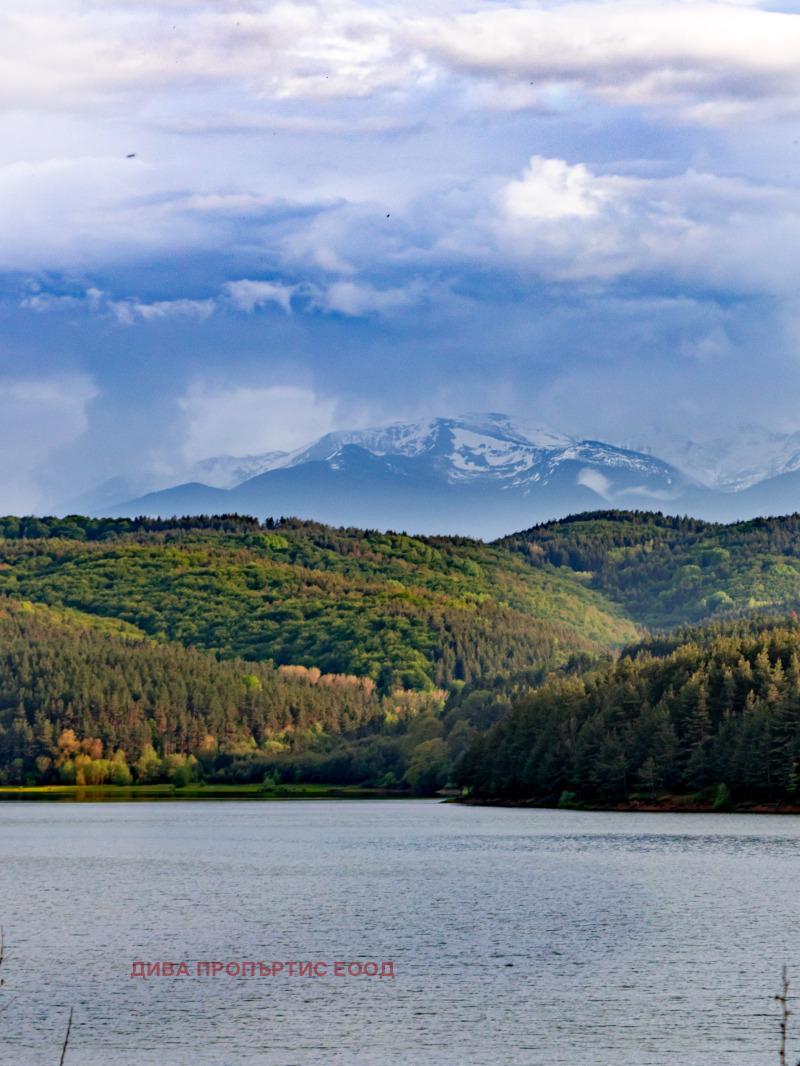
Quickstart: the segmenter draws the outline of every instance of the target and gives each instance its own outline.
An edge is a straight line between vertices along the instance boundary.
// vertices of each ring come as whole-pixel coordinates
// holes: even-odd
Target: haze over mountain
[[[723,521],[794,511],[800,502],[800,460],[787,441],[767,441],[772,453],[762,450],[764,478],[756,468],[719,473],[705,484],[659,458],[597,441],[577,440],[548,427],[526,428],[503,414],[491,413],[327,434],[294,452],[273,451],[260,456],[210,458],[194,465],[191,481],[125,498],[125,483],[116,479],[61,512],[84,510],[111,516],[160,515],[239,512],[263,518],[295,515],[336,525],[399,529],[422,533],[452,533],[489,538],[572,513],[607,507],[661,511]],[[687,448],[696,469],[703,457]],[[704,455],[710,473],[713,455]]]

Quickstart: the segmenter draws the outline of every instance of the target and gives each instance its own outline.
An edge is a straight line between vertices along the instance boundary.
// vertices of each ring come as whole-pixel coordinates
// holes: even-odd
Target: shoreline
[[[659,800],[631,800],[621,803],[607,805],[577,804],[566,807],[529,800],[481,800],[470,797],[457,797],[446,801],[470,806],[520,809],[563,810],[588,812],[654,813],[756,814],[789,815],[800,815],[800,805],[782,801],[771,803],[733,803],[723,808],[715,808],[713,801],[698,799],[694,797],[670,797]]]
[[[135,786],[97,785],[0,786],[0,801],[30,800],[72,802],[129,802],[215,800],[276,800],[353,799],[382,799],[391,800],[412,798],[409,792],[339,785],[286,784],[265,791],[260,784],[198,784],[177,788],[169,783]]]
[[[0,803],[18,801],[71,802],[179,802],[202,800],[246,800],[285,801],[333,799],[344,800],[377,800],[430,799],[467,806],[515,809],[562,810],[604,813],[682,813],[800,815],[800,804],[783,801],[771,803],[733,803],[723,809],[715,809],[713,801],[691,796],[665,796],[657,800],[635,799],[610,805],[577,804],[567,807],[531,800],[483,800],[457,794],[454,790],[443,789],[431,796],[413,796],[408,790],[390,790],[349,785],[285,784],[266,791],[260,784],[195,784],[179,788],[166,783],[128,786],[105,785],[91,786],[80,785],[0,786]]]

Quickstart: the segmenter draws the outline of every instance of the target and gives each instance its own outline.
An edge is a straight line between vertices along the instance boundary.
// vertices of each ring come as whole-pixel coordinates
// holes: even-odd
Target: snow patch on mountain
[[[512,477],[529,470],[542,459],[542,450],[528,443],[521,443],[505,438],[488,437],[484,434],[455,424],[450,430],[452,449],[446,457],[450,465],[451,478],[470,477]]]

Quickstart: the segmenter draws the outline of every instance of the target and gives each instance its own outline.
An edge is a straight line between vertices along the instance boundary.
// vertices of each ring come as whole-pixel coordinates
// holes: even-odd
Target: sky
[[[468,0],[215,0],[5,0],[0,15],[0,513],[41,512],[118,474],[140,488],[181,481],[192,464],[209,457],[294,449],[326,432],[477,411],[498,411],[575,436],[646,450],[673,462],[717,441],[800,430],[800,10],[793,4],[687,0],[544,3]]]

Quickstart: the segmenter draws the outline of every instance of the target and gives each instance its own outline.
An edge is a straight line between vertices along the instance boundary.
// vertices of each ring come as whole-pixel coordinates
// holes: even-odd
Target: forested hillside
[[[372,678],[383,692],[396,688],[430,688],[491,673],[520,670],[567,657],[571,652],[617,646],[637,637],[636,629],[620,608],[563,572],[530,568],[523,559],[503,549],[464,539],[420,538],[286,521],[277,529],[261,529],[256,522],[232,519],[161,523],[73,519],[47,528],[42,520],[33,520],[33,529],[15,519],[0,523],[0,594],[126,621],[143,634],[208,650],[223,658],[265,659]]]
[[[174,643],[160,643],[115,625],[98,626],[94,620],[71,612],[0,599],[0,780],[16,782],[27,780],[95,784],[108,781],[119,784],[203,776],[259,781],[271,757],[326,749],[375,734],[403,734],[411,720],[437,711],[445,694],[400,691],[381,696],[370,678],[321,673],[316,669],[232,660],[223,661]]]
[[[713,618],[729,618],[767,609],[776,613],[794,609],[800,601],[800,514],[779,518],[762,518],[730,525],[707,523],[688,518],[673,518],[659,513],[607,511],[574,516],[509,536],[496,543],[525,559],[532,567],[581,574],[589,587],[605,594],[625,608],[629,617],[648,626],[661,628]]]
[[[488,712],[482,695],[467,701],[463,714],[441,713],[448,686],[454,699],[486,676],[507,682],[511,675],[527,677],[526,689],[574,658],[589,661],[637,635],[618,608],[565,574],[535,570],[500,548],[460,539],[426,540],[289,521],[262,526],[254,520],[225,517],[165,521],[0,520],[0,781],[14,783],[184,780],[260,781],[266,775],[280,780],[401,785],[422,791],[440,787],[475,729],[494,722],[510,706],[504,691]]]
[[[455,779],[479,798],[527,800],[546,803],[578,801],[605,804],[627,800],[633,793],[655,799],[660,793],[701,793],[709,788],[720,804],[737,800],[765,801],[800,800],[800,624],[793,618],[781,623],[757,619],[713,626],[676,635],[672,640],[646,641],[628,650],[617,662],[575,677],[550,681],[519,702],[510,714],[489,732],[476,737],[456,768]]]
[[[365,783],[430,791],[445,784],[459,758],[459,780],[480,796],[556,802],[563,791],[596,802],[609,802],[637,790],[708,789],[723,783],[735,795],[784,796],[794,789],[797,624],[752,626],[753,609],[791,613],[800,602],[800,516],[724,526],[637,512],[597,512],[539,526],[489,545],[464,538],[420,538],[289,520],[263,523],[235,515],[175,519],[0,518],[0,782],[205,780]]]

